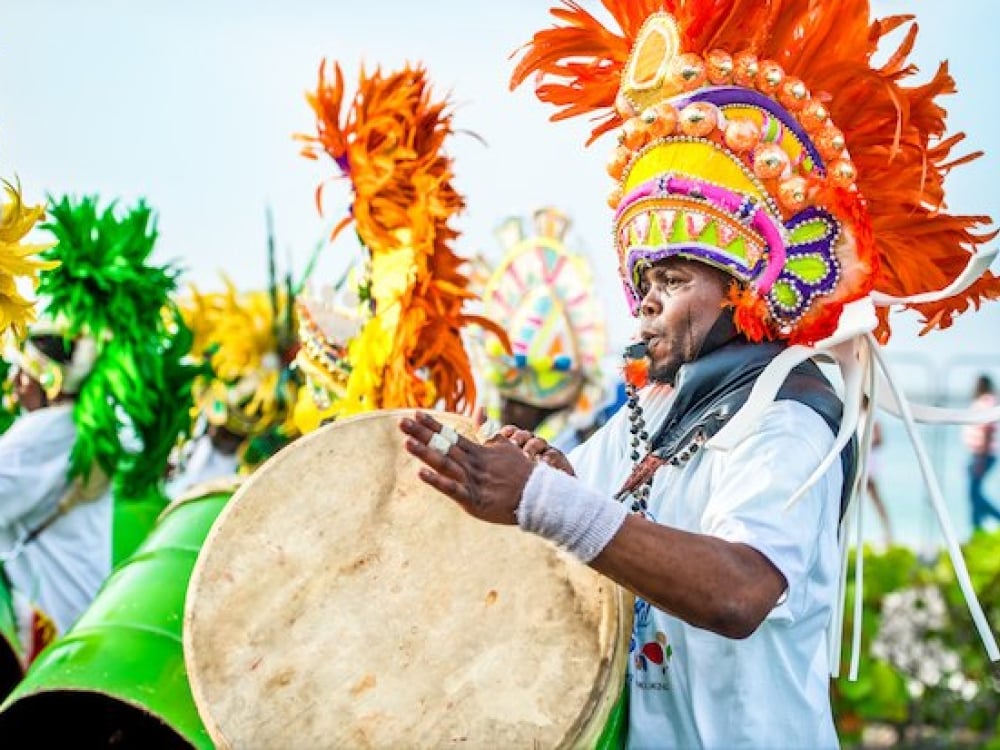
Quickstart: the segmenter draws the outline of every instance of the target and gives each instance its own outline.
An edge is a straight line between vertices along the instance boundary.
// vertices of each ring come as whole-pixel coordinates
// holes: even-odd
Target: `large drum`
[[[210,532],[192,575],[185,611],[184,648],[195,701],[211,737],[220,749],[457,747],[547,748],[595,745],[621,692],[632,614],[618,587],[541,539],[512,527],[491,526],[474,519],[418,480],[416,461],[405,452],[397,424],[404,411],[366,414],[321,428],[273,457],[236,494]],[[440,413],[437,418],[471,437],[469,420]]]
[[[184,599],[192,568],[208,530],[236,488],[236,480],[203,484],[167,508],[139,550],[112,574],[76,624],[38,657],[21,683],[0,709],[0,745],[7,746],[7,740],[21,739],[24,747],[195,748],[209,750],[213,747],[194,706],[184,666],[181,639]]]

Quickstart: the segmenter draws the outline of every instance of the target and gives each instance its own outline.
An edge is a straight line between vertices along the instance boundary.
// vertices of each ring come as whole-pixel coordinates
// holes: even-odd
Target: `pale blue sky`
[[[315,86],[317,65],[323,56],[340,60],[354,81],[359,62],[393,68],[406,61],[423,61],[439,93],[450,92],[457,106],[456,127],[477,133],[488,145],[461,134],[451,142],[459,188],[467,197],[468,209],[460,218],[459,253],[499,254],[491,230],[509,213],[526,214],[543,203],[560,206],[574,217],[573,244],[589,254],[596,268],[614,342],[625,341],[632,326],[623,309],[608,241],[610,216],[603,199],[611,185],[602,168],[612,144],[606,139],[585,151],[583,122],[548,123],[549,111],[526,90],[508,93],[509,53],[548,22],[548,2],[523,0],[500,2],[383,0],[379,2],[244,1],[35,0],[18,3],[6,0],[0,32],[0,175],[19,175],[27,198],[39,200],[45,192],[93,192],[131,202],[144,195],[160,214],[159,258],[179,258],[199,285],[215,285],[217,269],[225,269],[241,287],[264,284],[264,206],[273,206],[281,248],[288,249],[298,270],[328,223],[317,215],[312,198],[316,183],[333,172],[330,164],[302,160],[290,134],[315,127],[303,93]],[[992,0],[880,0],[873,5],[878,14],[918,11],[922,28],[914,59],[928,76],[939,59],[949,58],[961,92],[947,101],[953,127],[967,131],[969,149],[985,149],[988,156],[952,175],[950,206],[959,212],[1000,214],[994,188],[1000,168],[1000,130],[994,121],[1000,53],[995,34],[1000,25],[1000,4]],[[891,351],[904,359],[917,350],[939,362],[962,353],[988,358],[1000,373],[1000,303],[944,332],[915,344],[915,327],[899,316]],[[347,242],[328,248],[317,272],[331,279],[354,248]],[[344,189],[332,185],[326,200],[328,220],[340,218],[349,200]],[[946,374],[963,388],[966,375],[960,365]]]

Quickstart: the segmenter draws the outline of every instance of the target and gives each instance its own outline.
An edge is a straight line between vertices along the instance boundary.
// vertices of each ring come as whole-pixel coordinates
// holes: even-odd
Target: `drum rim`
[[[165,517],[182,505],[202,499],[212,495],[229,493],[232,497],[248,477],[241,475],[231,475],[224,477],[219,477],[198,483],[186,490],[166,505],[156,519],[156,524],[160,523]]]

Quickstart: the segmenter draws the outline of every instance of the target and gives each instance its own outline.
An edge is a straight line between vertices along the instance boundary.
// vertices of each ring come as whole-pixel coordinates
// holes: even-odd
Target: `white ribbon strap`
[[[978,280],[989,267],[998,254],[998,248],[988,249],[980,246],[975,253],[971,255],[967,264],[961,274],[957,277],[946,287],[940,290],[916,294],[908,297],[897,297],[873,291],[870,296],[871,300],[878,306],[888,306],[896,304],[922,304],[936,302],[962,293]]]
[[[942,424],[957,425],[980,425],[1000,422],[1000,405],[992,408],[980,409],[951,409],[910,403],[909,408],[914,421],[918,423],[938,425]],[[894,416],[901,417],[901,410],[892,392],[887,390],[880,393],[878,404],[881,409]]]

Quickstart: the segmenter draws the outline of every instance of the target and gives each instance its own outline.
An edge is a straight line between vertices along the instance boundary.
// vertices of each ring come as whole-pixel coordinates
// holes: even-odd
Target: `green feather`
[[[99,353],[93,370],[82,386],[73,411],[78,435],[71,456],[70,476],[87,475],[96,464],[112,479],[117,498],[139,500],[160,494],[167,456],[182,432],[188,429],[192,382],[200,370],[185,361],[193,338],[170,299],[180,270],[174,264],[154,265],[149,262],[157,235],[153,212],[142,200],[133,208],[119,211],[114,203],[101,210],[95,196],[76,200],[65,197],[50,201],[48,222],[43,227],[53,234],[57,244],[42,255],[62,262],[57,268],[41,273],[38,291],[48,302],[46,311],[50,317],[67,321],[70,336],[86,334],[95,338]]]

